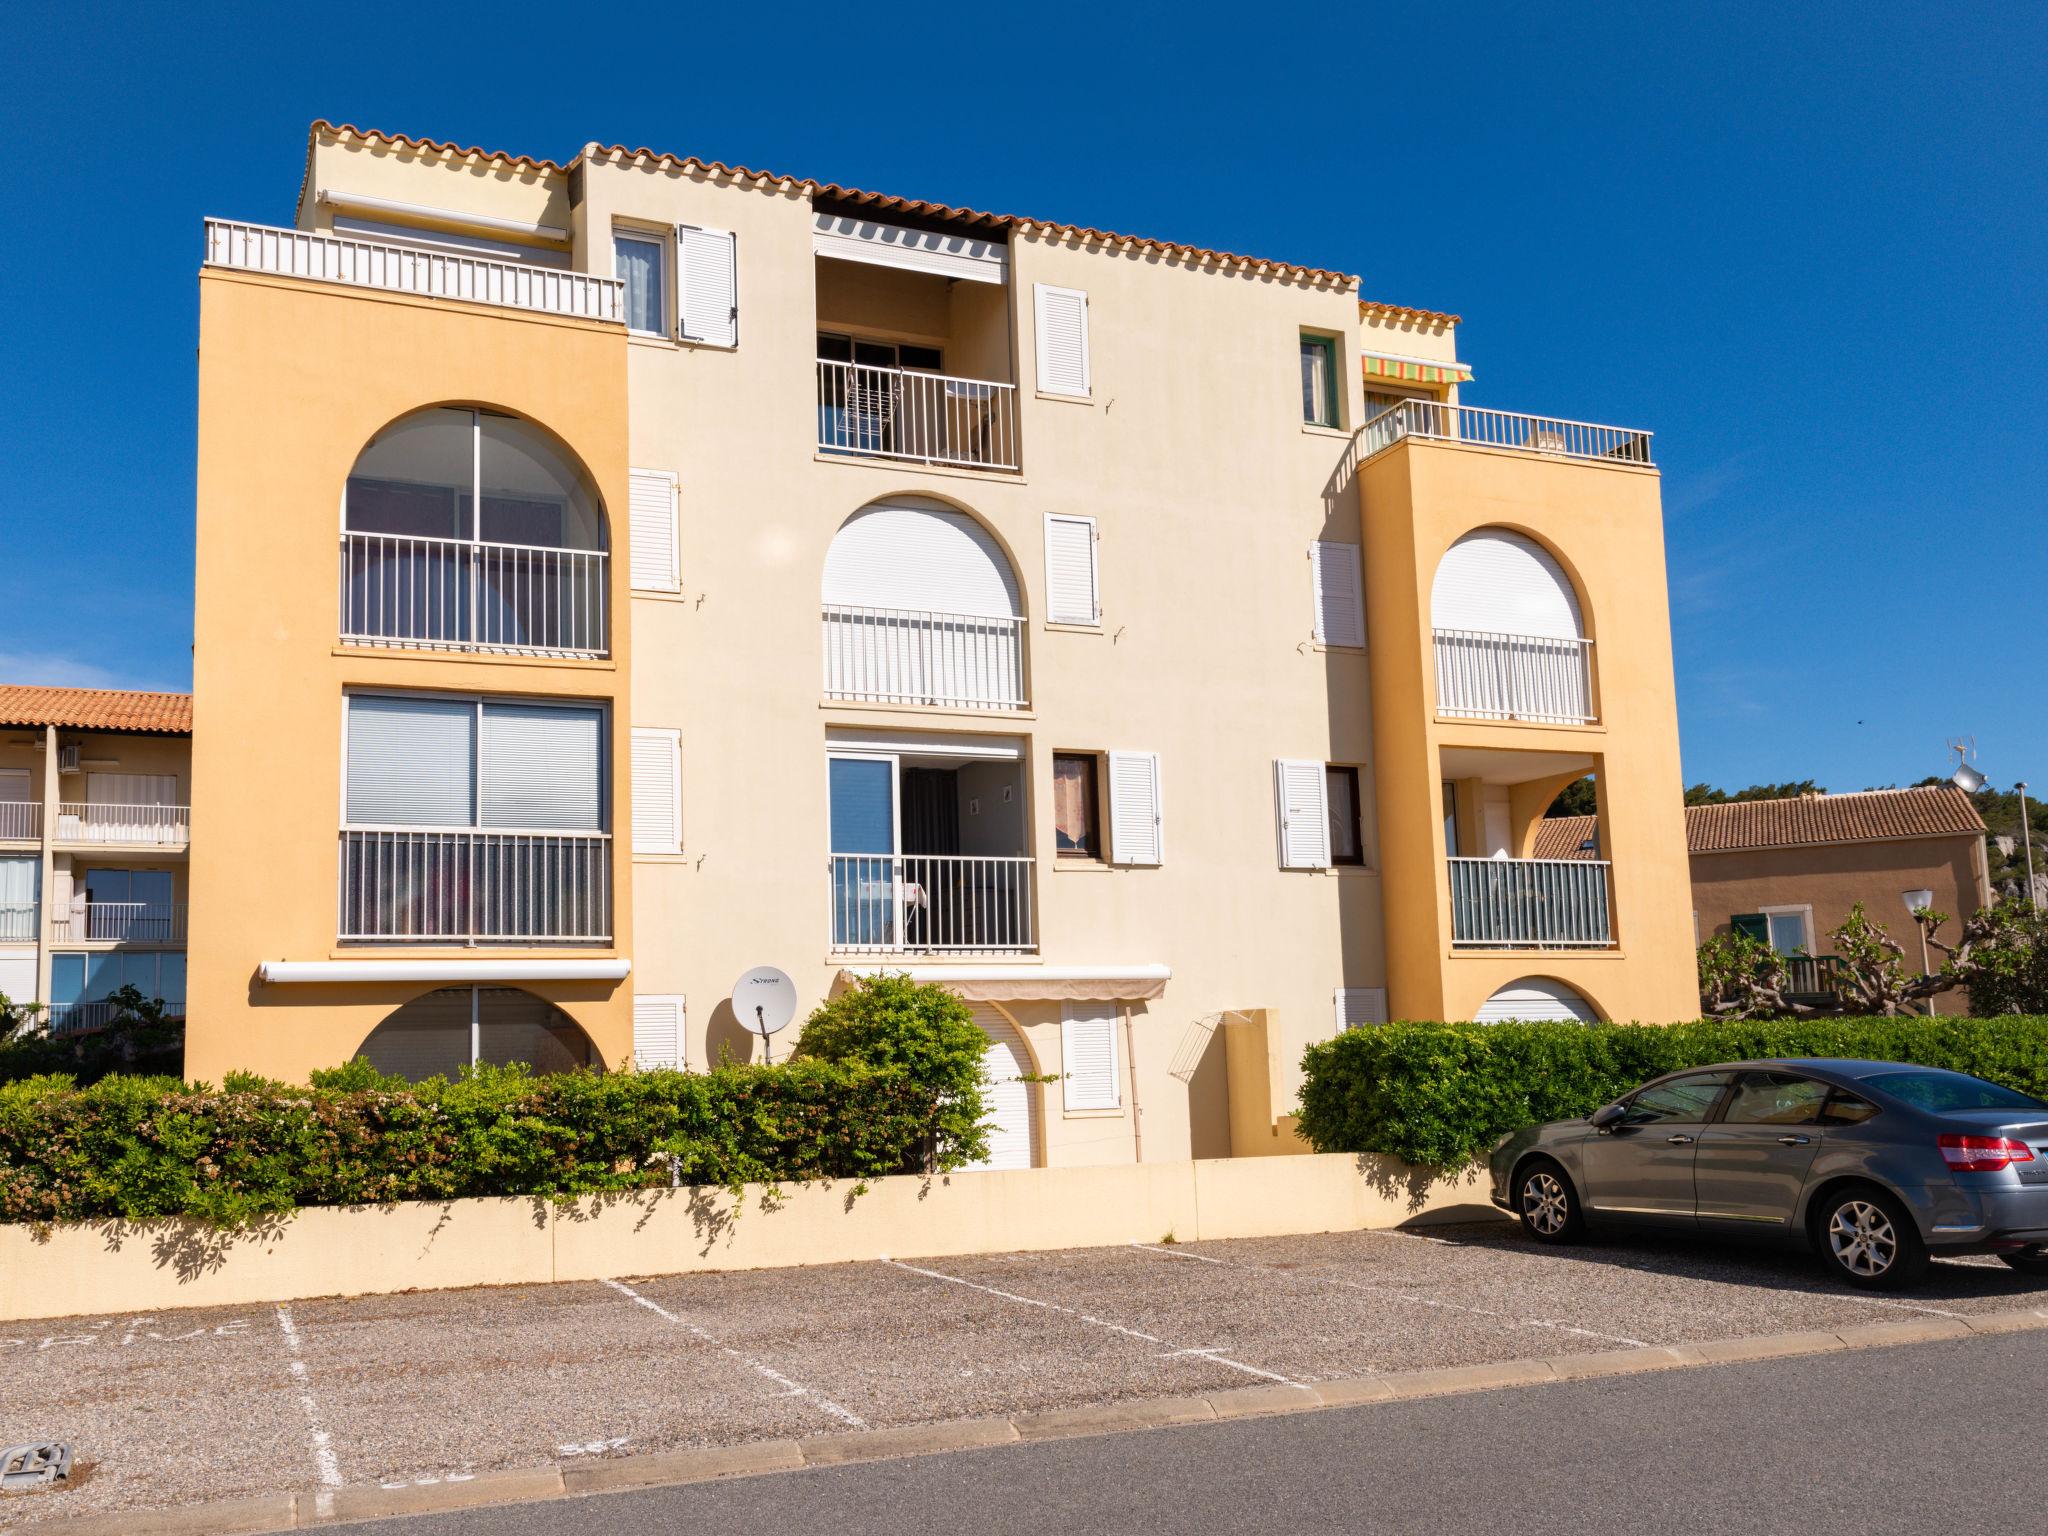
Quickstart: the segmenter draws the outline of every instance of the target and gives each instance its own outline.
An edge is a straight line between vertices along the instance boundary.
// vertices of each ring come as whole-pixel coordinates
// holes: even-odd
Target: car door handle
[[[1692,1135],[1682,1134],[1673,1134],[1667,1137],[1667,1142],[1674,1145],[1691,1144],[1696,1140]]]
[[[1787,1146],[1796,1146],[1810,1144],[1810,1138],[1803,1135],[1785,1135],[1776,1139],[1781,1144]]]

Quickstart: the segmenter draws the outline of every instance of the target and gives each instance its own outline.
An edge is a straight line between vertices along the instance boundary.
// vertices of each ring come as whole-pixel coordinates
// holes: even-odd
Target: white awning
[[[384,960],[264,961],[258,966],[258,978],[266,984],[370,983],[444,981],[483,984],[505,982],[581,980],[590,981],[620,981],[630,973],[630,959],[612,958],[531,960],[466,958],[410,960]]]
[[[908,975],[913,981],[942,984],[967,1001],[1126,1001],[1154,999],[1162,995],[1172,973],[1169,965],[1158,963],[1099,966],[1014,964],[966,965],[900,963],[863,964],[841,967],[837,980],[843,986],[863,978],[886,974]]]
[[[1008,264],[1006,243],[977,239],[962,234],[913,229],[851,216],[820,212],[814,215],[814,253],[821,257],[931,273],[955,279],[998,284],[1006,280]]]

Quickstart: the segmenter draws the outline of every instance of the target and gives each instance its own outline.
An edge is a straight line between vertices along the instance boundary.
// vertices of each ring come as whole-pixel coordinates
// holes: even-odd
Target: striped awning
[[[1365,353],[1362,358],[1363,372],[1368,381],[1377,379],[1403,383],[1445,386],[1471,381],[1473,375],[1469,366],[1458,362],[1445,363],[1431,362],[1385,354]]]

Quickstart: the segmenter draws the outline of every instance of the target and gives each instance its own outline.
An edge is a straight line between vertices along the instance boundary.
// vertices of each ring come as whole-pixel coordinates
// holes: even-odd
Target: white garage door
[[[1033,1164],[1032,1084],[1019,1080],[1031,1072],[1029,1052],[1016,1028],[995,1009],[977,1005],[973,1009],[976,1021],[990,1038],[983,1060],[989,1082],[983,1091],[988,1110],[989,1152],[985,1160],[967,1166],[982,1169],[1030,1168]]]
[[[1435,628],[1564,639],[1582,639],[1584,632],[1576,591],[1556,559],[1536,541],[1505,529],[1489,528],[1465,535],[1443,555],[1432,585],[1432,623]]]
[[[1517,1020],[1597,1023],[1600,1015],[1579,993],[1564,984],[1544,978],[1524,977],[1500,989],[1475,1013],[1474,1022],[1495,1023]]]

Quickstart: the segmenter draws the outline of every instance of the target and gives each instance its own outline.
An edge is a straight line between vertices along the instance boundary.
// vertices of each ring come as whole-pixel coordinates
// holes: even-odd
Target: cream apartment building
[[[1668,1021],[1695,1012],[1657,479],[1646,434],[1461,406],[1456,317],[1361,301],[1355,276],[594,143],[563,164],[316,123],[290,225],[208,222],[201,285],[196,794],[189,1072],[245,1067],[289,1078],[358,1054],[421,1074],[477,1059],[699,1066],[760,1053],[728,999],[749,967],[780,966],[809,1006],[863,974],[900,969],[959,989],[990,1035],[1003,1163],[1069,1164],[1284,1150],[1302,1048],[1361,1020],[1539,1011]],[[1546,790],[1598,774],[1607,861],[1531,858]]]

